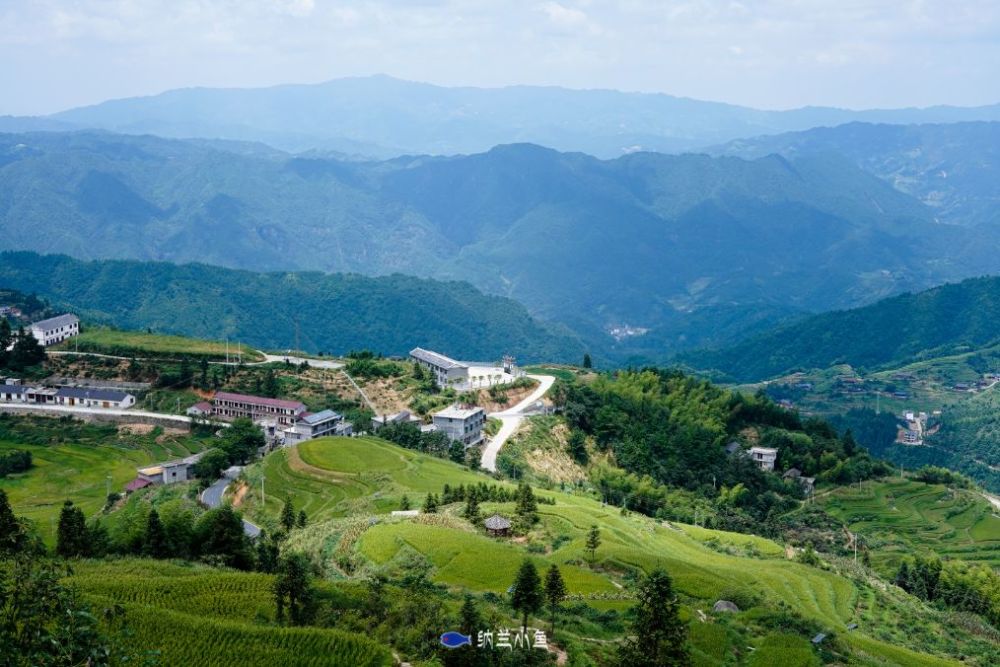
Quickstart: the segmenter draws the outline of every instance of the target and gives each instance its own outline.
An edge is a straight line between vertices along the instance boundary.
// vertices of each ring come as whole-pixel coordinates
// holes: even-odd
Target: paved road
[[[15,412],[37,412],[53,414],[74,416],[81,415],[99,415],[115,417],[142,417],[175,423],[179,425],[187,426],[191,424],[192,419],[188,416],[128,409],[117,409],[91,408],[75,406],[47,405],[24,403],[0,403],[0,410]]]
[[[228,478],[223,477],[204,490],[201,495],[201,501],[207,506],[211,508],[216,508],[222,506],[222,500],[226,490],[231,482]],[[244,531],[246,535],[252,538],[258,537],[261,531],[259,527],[245,519],[243,521]]]
[[[276,355],[255,351],[264,357],[264,361],[248,362],[244,366],[254,366],[277,362],[282,363],[286,362],[298,365],[304,362],[314,368],[335,370],[343,367],[343,363],[331,360],[323,360],[287,355]],[[119,356],[88,352],[76,352],[68,350],[49,350],[46,354],[57,356],[63,355],[84,356],[120,360],[131,360],[132,357]],[[209,361],[209,364],[237,366],[238,362],[214,361]],[[135,358],[139,361],[171,361],[164,358]]]
[[[525,412],[548,392],[555,381],[555,376],[535,375],[529,375],[529,377],[539,382],[539,386],[524,399],[514,406],[504,411],[493,413],[487,416],[501,419],[502,424],[500,430],[491,438],[483,452],[481,462],[481,467],[490,471],[496,471],[496,460],[501,448],[505,443],[517,430],[525,418]]]

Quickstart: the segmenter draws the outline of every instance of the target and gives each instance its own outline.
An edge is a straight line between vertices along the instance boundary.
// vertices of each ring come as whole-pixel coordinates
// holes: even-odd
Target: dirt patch
[[[239,508],[242,504],[250,486],[243,482],[240,482],[232,498],[232,504],[234,508]]]
[[[150,424],[120,424],[117,430],[120,435],[135,435],[137,436],[148,435],[157,427]]]
[[[488,390],[477,390],[477,395],[476,404],[485,409],[488,413],[507,410],[522,401],[538,387],[538,381],[532,381],[532,385],[525,387],[513,388],[509,388],[505,391],[506,395],[506,401],[500,402],[493,400]]]
[[[380,378],[359,382],[367,395],[374,405],[378,414],[394,414],[403,410],[409,409],[409,403],[413,396],[414,387],[404,385],[399,377],[394,378]]]

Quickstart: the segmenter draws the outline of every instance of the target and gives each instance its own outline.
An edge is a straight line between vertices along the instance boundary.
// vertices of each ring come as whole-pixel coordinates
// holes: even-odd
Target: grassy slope
[[[312,666],[374,667],[392,664],[389,651],[361,636],[331,629],[278,627],[274,625],[273,576],[218,570],[203,566],[127,559],[122,561],[82,562],[74,565],[74,573],[70,580],[97,608],[114,603],[124,605],[129,629],[133,634],[129,641],[132,650],[159,652],[158,664],[164,667],[196,665]]]
[[[748,558],[719,553],[701,543],[710,539],[733,540],[732,534],[668,527],[639,515],[622,516],[616,508],[606,507],[591,499],[554,492],[543,492],[556,498],[557,505],[539,505],[544,530],[559,546],[536,556],[540,564],[554,562],[565,566],[570,593],[585,596],[617,589],[609,573],[632,567],[647,571],[659,565],[669,569],[680,591],[709,607],[726,587],[747,585],[837,632],[854,619],[859,588],[847,578],[778,558]],[[403,492],[418,497],[429,490],[439,492],[445,481],[453,485],[489,479],[450,463],[429,458],[374,439],[331,438],[312,441],[300,447],[303,466],[292,476],[286,471],[287,451],[271,455],[262,467],[270,472],[267,511],[254,507],[257,513],[273,518],[286,493],[298,502],[311,494],[323,495],[325,500],[300,503],[314,519],[344,515],[361,508],[370,512],[384,512],[399,506],[394,502]],[[343,549],[343,540],[355,539],[358,553],[376,563],[386,563],[404,546],[422,553],[436,568],[434,576],[440,583],[502,593],[512,581],[514,569],[527,552],[521,546],[491,539],[474,531],[453,525],[384,519],[370,526],[367,521],[348,538],[344,532],[331,531],[329,539],[312,539],[313,546],[324,556]],[[860,634],[842,635],[856,651],[863,651],[882,664],[942,664],[938,659],[919,655]],[[593,523],[600,525],[603,541],[597,556],[606,569],[601,573],[585,567],[585,532]],[[779,546],[756,538],[763,554],[780,553]],[[486,504],[484,514],[499,508],[509,515],[514,508]],[[320,534],[336,521],[314,526],[309,530]],[[336,489],[339,504],[326,500],[331,486]],[[302,475],[314,486],[304,489],[301,485]]]
[[[126,483],[135,478],[137,467],[186,455],[202,448],[199,441],[184,437],[169,437],[157,444],[155,436],[118,436],[112,431],[105,435],[52,444],[33,444],[17,439],[0,441],[0,452],[16,449],[28,450],[32,453],[34,465],[30,471],[0,479],[0,487],[6,491],[16,513],[34,521],[45,542],[51,543],[54,539],[56,521],[64,500],[70,499],[83,510],[88,518],[96,515],[105,504],[109,476],[111,490],[121,492]]]
[[[825,509],[862,535],[872,545],[874,564],[887,573],[893,572],[902,556],[911,555],[916,551],[927,551],[948,557],[1000,566],[1000,519],[986,500],[973,491],[951,490],[941,485],[930,485],[906,479],[891,479],[880,482],[865,484],[862,489],[843,487],[820,499]]]
[[[102,353],[117,356],[135,356],[141,358],[145,356],[168,357],[180,358],[184,356],[193,357],[207,357],[214,360],[225,360],[227,349],[226,342],[204,340],[163,334],[153,334],[140,331],[126,331],[102,327],[84,328],[78,337],[69,340],[53,348],[61,350]],[[263,357],[249,347],[234,342],[229,345],[229,353],[234,359],[241,350],[245,362],[263,361]]]

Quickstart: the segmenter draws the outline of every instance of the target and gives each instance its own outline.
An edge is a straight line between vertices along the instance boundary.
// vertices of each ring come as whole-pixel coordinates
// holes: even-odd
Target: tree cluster
[[[12,473],[24,472],[30,469],[33,465],[32,455],[30,451],[24,450],[12,450],[4,453],[0,453],[0,479]]]

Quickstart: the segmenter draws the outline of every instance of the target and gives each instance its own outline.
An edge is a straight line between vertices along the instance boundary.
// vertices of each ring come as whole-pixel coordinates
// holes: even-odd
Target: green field
[[[155,651],[158,665],[165,667],[212,666],[216,665],[370,667],[392,665],[391,656],[386,648],[361,636],[334,629],[278,627],[275,623],[271,575],[220,570],[204,566],[145,560],[126,559],[116,561],[85,561],[74,564],[74,574],[68,579],[97,609],[114,604],[122,605],[131,636],[126,640],[128,649],[138,656]]]
[[[917,551],[935,553],[941,556],[988,564],[994,567],[1000,566],[1000,520],[989,503],[977,492],[924,483],[907,479],[889,479],[878,483],[868,482],[860,490],[856,487],[838,489],[819,499],[826,511],[840,519],[864,537],[872,549],[874,563],[886,572],[893,573],[901,558]]]
[[[35,418],[30,421],[18,420],[19,424],[34,424],[34,432],[30,439],[11,429],[0,429],[0,452],[16,449],[31,451],[34,465],[29,471],[0,479],[0,489],[5,490],[16,513],[33,521],[45,541],[51,543],[54,538],[56,522],[64,500],[70,499],[80,506],[88,518],[98,514],[105,503],[108,490],[122,492],[124,485],[135,478],[137,466],[181,457],[204,448],[203,441],[185,436],[160,437],[155,433],[143,436],[119,434],[113,426],[89,426],[76,422],[47,418]],[[14,420],[0,420],[0,426]]]
[[[227,347],[225,342],[194,339],[185,337],[136,331],[128,331],[99,327],[89,327],[83,329],[80,335],[53,347],[54,349],[95,353],[126,357],[135,357],[178,358],[184,357],[197,358],[206,357],[212,360],[225,360]],[[230,358],[235,361],[237,355],[242,352],[243,361],[249,362],[263,361],[263,357],[250,347],[232,341],[229,345]]]
[[[882,613],[892,604],[841,575],[785,560],[782,546],[762,538],[686,526],[668,526],[636,514],[625,515],[588,498],[544,490],[542,494],[556,498],[556,505],[540,504],[541,525],[531,532],[526,543],[487,537],[459,517],[461,503],[444,507],[439,515],[400,520],[384,516],[404,493],[419,500],[429,491],[439,492],[444,483],[455,485],[490,479],[446,461],[433,459],[372,438],[327,438],[304,443],[293,464],[290,450],[273,453],[257,470],[264,470],[268,483],[266,512],[254,505],[254,510],[271,520],[287,497],[310,514],[311,526],[293,535],[293,544],[328,565],[331,572],[340,572],[346,554],[362,572],[390,565],[404,553],[419,553],[433,568],[433,580],[451,587],[503,594],[511,583],[517,566],[527,554],[543,566],[554,562],[562,567],[571,593],[601,609],[623,608],[628,602],[605,599],[623,591],[622,573],[665,567],[693,608],[708,609],[726,590],[752,589],[771,605],[785,605],[829,631],[842,632],[849,622],[863,623],[873,608]],[[853,650],[871,657],[869,664],[946,664],[936,658],[918,655],[893,644],[905,642],[905,628],[898,628],[879,640],[861,633],[843,634],[842,638]],[[589,567],[584,546],[586,529],[595,522],[600,527],[603,541],[597,555],[599,568]],[[758,557],[735,556],[712,547],[720,543],[754,551]],[[484,503],[483,513],[513,514],[513,504]],[[699,664],[721,664],[708,656],[716,649],[709,643],[699,648]],[[373,515],[382,515],[378,520],[358,520]],[[864,612],[857,606],[862,599],[867,601]]]

